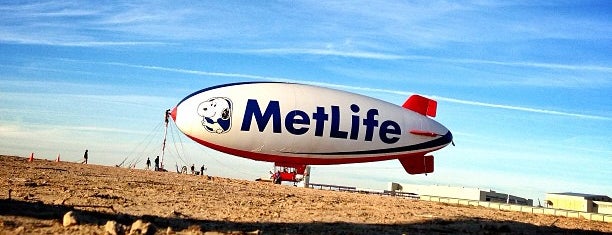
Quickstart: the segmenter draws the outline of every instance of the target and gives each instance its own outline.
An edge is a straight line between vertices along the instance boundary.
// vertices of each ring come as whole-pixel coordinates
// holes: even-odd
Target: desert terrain
[[[30,163],[25,157],[0,156],[0,234],[127,234],[131,233],[162,234],[537,234],[612,234],[612,223],[598,222],[582,219],[504,211],[472,206],[450,205],[404,198],[313,189],[211,176],[185,175],[172,172],[160,172],[104,166],[42,160],[36,159]],[[70,219],[63,221],[68,211],[72,215]]]

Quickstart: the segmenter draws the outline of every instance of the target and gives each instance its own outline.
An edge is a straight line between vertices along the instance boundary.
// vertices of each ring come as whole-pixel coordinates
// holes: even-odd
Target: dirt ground
[[[261,182],[212,177],[129,169],[106,166],[36,160],[29,162],[24,157],[0,156],[0,234],[124,234],[142,232],[149,234],[535,234],[608,234],[612,233],[612,223],[597,222],[580,219],[495,210],[481,207],[450,205],[404,198],[302,188]],[[63,226],[63,216],[73,210],[76,225]],[[132,224],[140,219],[144,226]]]

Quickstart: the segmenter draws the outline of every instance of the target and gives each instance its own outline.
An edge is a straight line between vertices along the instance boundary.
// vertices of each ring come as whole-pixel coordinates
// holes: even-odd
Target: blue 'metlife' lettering
[[[399,125],[395,122],[390,120],[385,120],[387,121],[382,122],[380,127],[379,136],[382,141],[386,143],[394,143],[398,141],[399,141],[399,137],[396,137],[401,134],[401,129]],[[389,137],[388,134],[390,134],[397,135],[394,137]]]
[[[339,107],[337,106],[331,106],[332,116],[332,121],[331,126],[330,137],[334,138],[338,138],[345,139],[347,138],[348,133],[340,130],[340,114]]]
[[[325,108],[323,107],[317,107],[317,111],[314,113],[313,114],[313,118],[315,121],[315,136],[321,137],[322,135],[323,137],[324,127],[324,122],[328,120],[328,114],[325,113]]]
[[[288,131],[292,134],[297,135],[301,135],[306,133],[309,129],[309,128],[302,125],[310,125],[310,120],[308,116],[308,114],[303,111],[299,110],[293,110],[287,114],[287,116],[285,120],[285,126],[287,130]],[[296,124],[301,125],[303,126],[299,128],[295,128]]]
[[[284,124],[286,131],[294,135],[303,135],[310,131],[312,122],[314,122],[314,136],[323,137],[325,130],[325,123],[330,121],[329,128],[329,137],[333,138],[359,140],[360,126],[365,126],[365,135],[362,140],[369,141],[373,141],[375,131],[378,127],[378,136],[382,142],[389,144],[398,142],[402,133],[400,125],[396,122],[391,120],[385,120],[380,123],[376,118],[379,114],[378,109],[369,109],[366,113],[365,117],[362,121],[359,115],[360,107],[354,103],[350,107],[352,112],[350,130],[341,130],[341,112],[339,106],[331,106],[331,115],[326,112],[325,107],[316,107],[316,111],[313,113],[311,118],[307,112],[300,110],[291,110],[285,115]],[[280,108],[280,102],[273,100],[269,101],[263,112],[257,100],[250,98],[247,102],[241,127],[241,131],[250,131],[254,118],[259,132],[264,132],[271,120],[272,121],[272,133],[282,133],[282,124]]]
[[[263,115],[262,113],[257,100],[249,99],[246,107],[242,125],[241,126],[241,131],[249,131],[250,129],[252,117],[255,117],[259,131],[262,132],[264,131],[270,119],[273,118],[273,133],[281,133],[281,125],[280,106],[278,101],[270,101]]]

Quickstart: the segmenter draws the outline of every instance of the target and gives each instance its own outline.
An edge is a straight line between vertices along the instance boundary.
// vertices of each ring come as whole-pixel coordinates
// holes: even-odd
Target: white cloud
[[[0,42],[19,44],[30,44],[41,45],[56,46],[79,47],[98,47],[121,46],[155,46],[176,45],[174,43],[151,41],[112,41],[100,40],[93,38],[74,38],[69,35],[62,35],[62,33],[55,33],[45,34],[44,32],[40,33],[29,33],[23,34],[4,31],[0,28]],[[61,35],[63,36],[56,36]]]
[[[332,56],[356,58],[383,60],[403,60],[426,61],[431,61],[443,63],[486,65],[495,65],[509,67],[514,67],[531,68],[553,70],[587,71],[612,73],[612,67],[608,66],[583,64],[571,64],[549,63],[522,61],[502,61],[478,59],[449,58],[420,55],[411,55],[370,51],[365,51],[343,48],[275,48],[253,49],[232,49],[210,50],[218,52],[248,54],[267,54],[290,55],[294,54],[301,55],[328,56]]]
[[[433,60],[443,61],[456,63],[477,64],[486,64],[506,66],[519,67],[541,68],[545,69],[560,70],[572,70],[591,71],[608,72],[606,73],[612,72],[612,67],[607,66],[589,65],[581,65],[563,64],[532,62],[514,61],[516,62],[506,61],[483,60],[475,59],[457,59],[447,58],[449,59],[442,58],[438,59],[434,58],[430,58]]]
[[[405,96],[415,94],[414,92],[410,92],[397,90],[362,87],[335,84],[331,83],[296,80],[288,78],[271,77],[256,75],[233,73],[207,72],[205,71],[179,69],[156,66],[149,66],[110,62],[105,64],[120,66],[124,66],[144,69],[191,74],[206,76],[234,77],[243,78],[265,80],[275,81],[294,82],[346,89],[373,92],[379,92]],[[586,119],[606,120],[607,121],[612,120],[612,118],[603,116],[591,115],[577,113],[563,112],[559,111],[507,105],[464,100],[431,95],[431,98],[436,100],[467,105],[484,107],[511,110],[525,112],[545,114],[550,115],[563,116]]]
[[[441,1],[414,3],[388,1],[383,4],[369,1],[357,2],[313,2],[279,3],[272,5],[217,3],[188,4],[157,2],[110,2],[102,4],[91,2],[52,1],[32,4],[8,4],[0,7],[0,17],[5,23],[0,23],[0,38],[7,42],[70,46],[159,45],[184,40],[194,40],[188,46],[204,46],[213,41],[222,41],[235,48],[245,45],[245,41],[273,48],[283,45],[290,45],[308,49],[308,53],[348,56],[385,57],[392,51],[404,51],[416,48],[439,48],[450,43],[473,43],[557,38],[564,39],[594,39],[609,38],[610,32],[607,21],[578,15],[562,16],[546,11],[557,6],[548,6],[540,11],[517,11],[527,6],[508,4],[452,3]],[[345,41],[352,41],[350,50],[341,48],[330,51],[315,49],[309,45]],[[539,19],[528,21],[524,18],[534,18]],[[20,32],[15,35],[9,32]]]
[[[231,52],[243,53],[264,54],[278,54],[282,55],[293,54],[312,55],[321,56],[337,56],[341,57],[362,58],[369,59],[388,60],[403,59],[404,57],[400,55],[396,55],[392,54],[375,52],[361,51],[340,50],[332,48],[323,48],[319,49],[311,48],[272,48],[268,49],[256,49],[234,50],[225,50]]]
[[[437,96],[430,96],[435,100],[461,104],[468,105],[485,107],[502,109],[519,111],[526,112],[546,114],[550,115],[565,116],[579,118],[588,119],[605,120],[607,121],[612,120],[612,118],[608,117],[594,115],[590,115],[575,113],[564,112],[551,110],[530,108],[528,107],[515,106],[499,104],[494,104],[482,102],[473,101],[456,99]]]

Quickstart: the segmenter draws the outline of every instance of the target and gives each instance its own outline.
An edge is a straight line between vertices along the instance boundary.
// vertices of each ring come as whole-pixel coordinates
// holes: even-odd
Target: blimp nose
[[[170,115],[174,121],[176,121],[177,109],[177,107],[174,107],[170,113]]]

